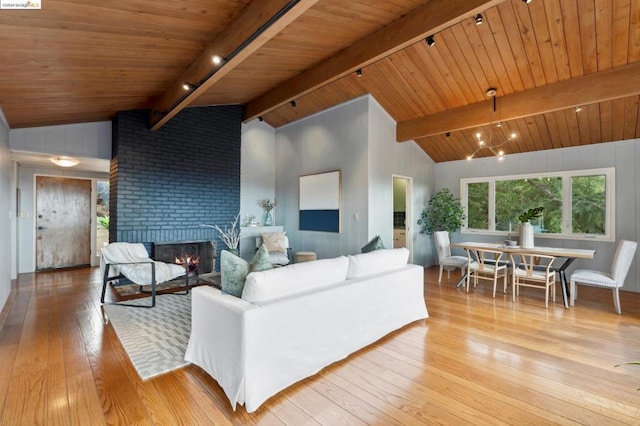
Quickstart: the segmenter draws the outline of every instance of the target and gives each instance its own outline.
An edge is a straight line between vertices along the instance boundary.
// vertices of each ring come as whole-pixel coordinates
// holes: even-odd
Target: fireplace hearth
[[[169,241],[153,242],[151,247],[152,257],[154,260],[185,265],[190,274],[201,274],[210,273],[215,270],[216,242],[212,240],[198,240],[196,241]]]

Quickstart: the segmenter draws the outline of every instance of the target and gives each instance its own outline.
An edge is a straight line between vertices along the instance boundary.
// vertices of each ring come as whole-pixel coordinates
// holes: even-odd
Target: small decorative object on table
[[[224,230],[217,225],[213,225],[220,237],[231,252],[237,255],[238,253],[238,248],[240,237],[240,230],[238,226],[238,222],[240,214],[236,215],[234,220],[231,224],[231,227],[229,228],[225,226]]]
[[[518,218],[521,224],[520,227],[520,246],[523,248],[534,248],[534,231],[533,226],[530,222],[531,219],[537,218],[541,216],[544,210],[544,206],[539,206],[541,207],[531,208],[521,214]]]
[[[258,205],[264,209],[265,213],[263,223],[264,226],[273,226],[273,217],[271,211],[277,208],[278,204],[275,198],[272,202],[270,199],[263,199],[258,201]]]

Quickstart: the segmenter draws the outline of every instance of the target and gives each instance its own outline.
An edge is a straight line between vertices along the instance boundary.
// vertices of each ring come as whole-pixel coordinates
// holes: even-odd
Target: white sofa
[[[266,271],[249,273],[241,299],[211,287],[195,287],[192,292],[192,329],[185,359],[201,367],[221,385],[234,410],[237,404],[244,404],[247,412],[253,412],[266,400],[278,392],[379,339],[409,323],[428,317],[424,298],[423,267],[407,264],[408,249],[402,248],[295,264]]]

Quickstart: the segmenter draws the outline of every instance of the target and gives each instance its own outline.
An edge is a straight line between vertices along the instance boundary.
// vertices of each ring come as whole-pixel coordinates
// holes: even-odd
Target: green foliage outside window
[[[495,231],[508,231],[510,227],[517,229],[520,215],[532,208],[543,207],[543,214],[539,217],[531,220],[536,233],[606,235],[607,215],[607,174],[594,174],[594,175],[552,176],[502,180],[497,179],[488,181],[470,182],[466,183],[467,201],[468,229],[485,230],[492,229],[489,225],[491,220],[489,202],[491,189],[495,190],[494,197]],[[563,202],[571,211],[571,218],[563,218]],[[563,200],[563,195],[571,193],[571,200]],[[568,228],[563,229],[563,220]]]

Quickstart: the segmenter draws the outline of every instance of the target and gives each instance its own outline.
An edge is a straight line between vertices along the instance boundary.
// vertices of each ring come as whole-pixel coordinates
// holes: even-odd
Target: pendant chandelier
[[[493,88],[489,88],[486,93],[487,97],[492,98],[492,108],[489,123],[489,132],[488,137],[484,138],[481,132],[477,132],[475,135],[478,141],[478,147],[472,154],[467,156],[467,160],[473,159],[479,151],[486,149],[488,150],[501,161],[503,160],[505,154],[502,148],[503,145],[516,138],[516,134],[512,132],[507,139],[499,142],[494,142],[494,134],[493,125],[497,111],[497,97],[496,99],[497,89]],[[500,128],[502,125],[500,121],[496,121],[496,127]]]

